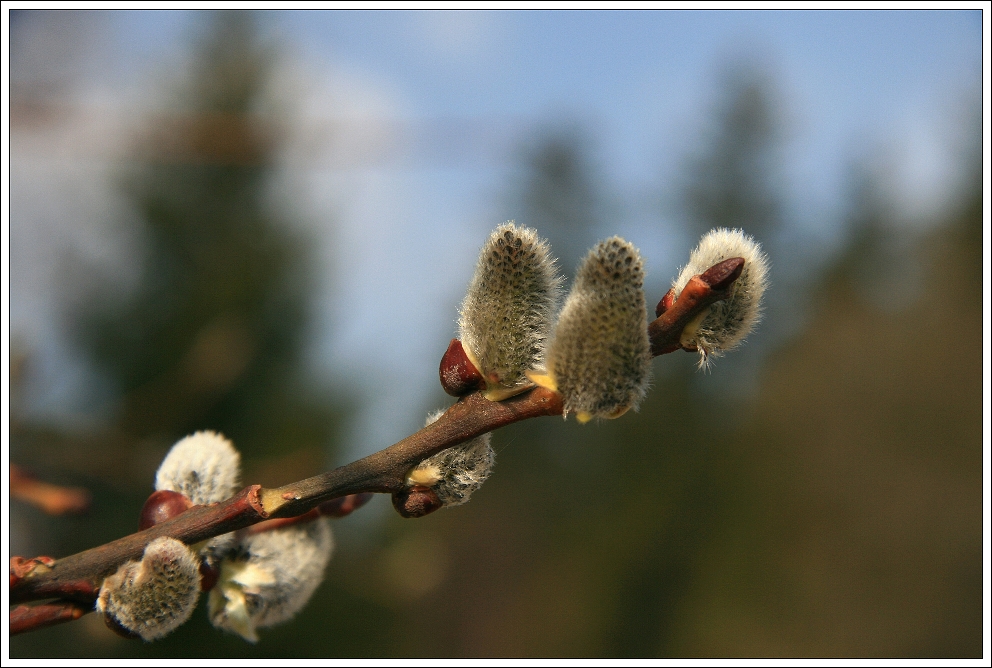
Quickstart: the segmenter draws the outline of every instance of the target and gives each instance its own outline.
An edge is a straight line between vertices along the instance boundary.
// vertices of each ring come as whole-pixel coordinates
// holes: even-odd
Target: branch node
[[[261,496],[262,486],[256,484],[249,487],[246,494],[246,500],[248,504],[258,515],[264,519],[269,517],[270,513],[266,511],[262,503]],[[287,495],[283,495],[284,499]]]
[[[18,584],[23,579],[35,574],[45,573],[51,570],[51,566],[55,563],[56,559],[46,556],[39,556],[30,559],[18,556],[12,556],[9,561],[9,576],[10,580],[9,585],[11,588]]]

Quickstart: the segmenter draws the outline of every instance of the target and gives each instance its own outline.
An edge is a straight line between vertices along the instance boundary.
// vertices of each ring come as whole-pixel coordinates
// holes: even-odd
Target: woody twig
[[[10,601],[15,604],[54,598],[52,603],[32,607],[20,606],[11,611],[11,633],[20,633],[71,620],[92,609],[102,581],[126,561],[140,558],[146,545],[158,537],[171,537],[190,545],[226,533],[269,522],[292,518],[303,520],[308,513],[333,515],[349,504],[348,512],[362,503],[357,496],[345,503],[336,500],[355,495],[378,493],[396,494],[404,489],[406,472],[427,457],[509,424],[536,417],[563,415],[562,397],[551,389],[536,387],[502,401],[490,401],[477,391],[461,398],[436,421],[390,447],[329,472],[277,488],[268,489],[252,484],[224,502],[207,506],[195,506],[166,521],[117,540],[58,560],[16,558],[11,560]],[[658,318],[647,326],[654,357],[681,349],[680,339],[684,327],[717,300],[726,299],[733,284],[741,274],[745,260],[734,257],[717,264],[689,281],[677,300],[671,291],[658,305]]]

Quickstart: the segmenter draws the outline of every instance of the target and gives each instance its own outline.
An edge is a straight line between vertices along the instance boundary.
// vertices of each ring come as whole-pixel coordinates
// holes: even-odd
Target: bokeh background
[[[10,553],[65,555],[132,532],[158,463],[172,442],[196,429],[220,429],[245,455],[246,482],[281,485],[380,449],[418,428],[429,410],[450,404],[437,385],[437,363],[455,329],[457,307],[488,231],[510,218],[547,236],[567,275],[595,240],[621,233],[646,256],[648,303],[658,301],[700,235],[713,226],[743,227],[765,246],[773,268],[765,320],[746,346],[701,374],[684,352],[655,359],[653,389],[638,414],[584,426],[545,417],[496,432],[497,468],[470,504],[416,520],[401,520],[383,497],[335,524],[337,549],[324,583],[298,619],[263,633],[257,646],[212,630],[202,609],[172,637],[150,644],[119,639],[97,617],[9,639],[11,657],[316,657],[981,656],[983,647],[982,226],[982,15],[980,11],[708,12],[10,12],[10,460],[48,482],[88,488],[94,500],[87,514],[52,516],[15,499],[8,504]]]

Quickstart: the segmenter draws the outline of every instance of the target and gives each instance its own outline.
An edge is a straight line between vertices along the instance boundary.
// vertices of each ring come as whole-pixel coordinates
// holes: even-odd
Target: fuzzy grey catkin
[[[637,406],[645,394],[650,380],[650,346],[647,331],[647,316],[643,288],[644,270],[639,253],[633,245],[618,236],[596,244],[579,266],[573,285],[560,315],[547,355],[547,375],[529,374],[536,382],[556,389],[563,397],[565,413],[574,411],[579,421],[585,422],[594,417],[614,418]]]
[[[221,563],[219,580],[209,594],[208,609],[211,622],[216,627],[239,635],[251,643],[258,640],[257,630],[275,625],[290,619],[305,606],[323,579],[324,571],[333,550],[333,539],[328,519],[321,518],[313,521],[248,535],[227,554]]]
[[[199,431],[178,441],[165,457],[156,474],[155,490],[170,490],[182,493],[196,505],[207,505],[225,500],[237,492],[240,486],[240,454],[224,436],[212,431]],[[201,555],[211,563],[216,563],[231,546],[234,539],[233,533],[218,536],[196,546]]]
[[[695,346],[700,355],[699,367],[708,367],[712,359],[738,346],[760,321],[762,296],[767,286],[768,261],[760,246],[751,236],[738,229],[716,228],[703,236],[697,248],[691,253],[689,262],[672,283],[676,294],[680,293],[692,277],[729,258],[740,257],[745,260],[741,276],[734,282],[728,299],[714,303],[698,320],[687,326],[682,338],[683,345]]]
[[[200,431],[178,441],[170,450],[157,471],[155,487],[157,491],[165,489],[182,493],[196,505],[206,505],[227,499],[238,490],[240,483],[240,455],[231,443],[221,435],[211,431]]]
[[[407,482],[412,485],[418,484],[430,487],[445,507],[460,505],[467,502],[471,496],[488,478],[494,465],[495,455],[490,443],[491,433],[486,433],[467,442],[441,451],[422,461],[407,474]],[[438,410],[427,417],[426,425],[436,422],[444,411]]]
[[[140,562],[131,561],[124,564],[103,582],[96,605],[98,612],[111,618],[120,626],[148,641],[163,637],[185,622],[195,609],[200,591],[199,559],[183,542],[163,536],[149,543]]]
[[[511,396],[530,385],[524,373],[539,364],[544,353],[560,291],[560,280],[547,243],[540,239],[534,230],[517,226],[511,221],[496,228],[480,252],[476,270],[460,309],[459,336],[467,355],[485,378],[487,385],[486,398],[498,400]]]

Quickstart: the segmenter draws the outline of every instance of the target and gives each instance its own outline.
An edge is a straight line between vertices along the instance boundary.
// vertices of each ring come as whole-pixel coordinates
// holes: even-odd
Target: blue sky
[[[982,13],[980,11],[581,11],[411,12],[319,11],[264,12],[267,28],[285,54],[276,91],[281,91],[304,127],[317,127],[323,118],[381,122],[396,132],[356,131],[345,138],[348,150],[322,145],[303,131],[286,154],[283,190],[318,236],[317,252],[327,270],[312,358],[320,374],[362,384],[396,419],[376,421],[371,410],[351,434],[355,453],[375,450],[412,431],[436,373],[437,360],[454,330],[455,310],[486,232],[515,213],[506,208],[506,191],[520,150],[539,127],[574,121],[589,130],[605,188],[625,207],[607,234],[623,233],[645,252],[649,275],[661,282],[673,275],[693,241],[680,236],[677,217],[657,206],[677,181],[688,155],[703,142],[724,69],[735,63],[753,63],[767,70],[774,82],[784,131],[784,165],[792,224],[817,243],[835,244],[848,170],[860,160],[884,160],[908,221],[952,195],[956,131],[963,99],[981,86]],[[92,148],[75,153],[79,169],[68,169],[63,159],[14,141],[12,153],[11,238],[38,267],[23,271],[12,261],[11,327],[50,350],[39,405],[55,406],[82,381],[59,379],[69,365],[58,342],[56,266],[66,247],[98,247],[99,218],[115,207],[108,172],[116,153]],[[198,12],[149,11],[100,14],[55,28],[34,19],[14,23],[11,36],[11,79],[47,68],[69,73],[68,95],[83,106],[132,116],[161,104],[160,81],[181,71]],[[93,194],[67,221],[67,206],[38,202],[40,191],[76,203],[80,188]],[[483,142],[450,134],[455,122],[486,130]],[[80,43],[59,61],[46,44],[64,45],[68,35]],[[370,348],[381,351],[372,369],[355,362]],[[395,320],[407,322],[409,335],[395,340]]]

